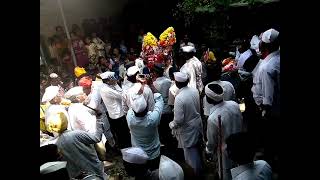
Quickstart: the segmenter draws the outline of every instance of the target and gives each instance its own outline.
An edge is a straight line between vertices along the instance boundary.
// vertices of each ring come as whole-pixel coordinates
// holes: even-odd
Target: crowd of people
[[[115,47],[109,42],[104,42],[94,33],[83,39],[77,31],[70,33],[78,67],[74,67],[71,60],[61,73],[55,68],[47,70],[42,76],[40,82],[40,142],[41,150],[40,173],[43,178],[74,179],[109,179],[104,170],[104,163],[108,161],[109,149],[122,155],[123,163],[127,174],[138,179],[204,179],[206,162],[213,162],[216,168],[211,170],[224,180],[233,179],[273,179],[273,171],[277,166],[278,154],[273,144],[277,141],[276,136],[278,132],[275,126],[280,117],[280,38],[278,30],[270,29],[258,35],[253,36],[251,40],[244,39],[236,43],[237,49],[224,59],[216,59],[213,49],[201,48],[201,59],[196,58],[197,48],[186,35],[176,50],[170,46],[163,57],[161,63],[152,61],[152,65],[143,53],[137,54],[133,48],[128,49],[123,41]],[[256,157],[259,153],[264,156]]]

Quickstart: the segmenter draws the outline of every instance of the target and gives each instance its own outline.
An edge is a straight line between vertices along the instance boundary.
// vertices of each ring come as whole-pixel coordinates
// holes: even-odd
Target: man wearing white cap
[[[59,88],[59,92],[61,96],[64,96],[65,91],[64,90],[62,86],[60,85],[64,84],[60,81],[60,77],[55,73],[51,73],[49,76],[50,78],[50,82],[51,86],[58,86]]]
[[[224,101],[223,96],[224,92],[222,87],[218,84],[214,83],[215,84],[209,84],[205,86],[205,91],[207,103],[215,105],[210,109],[210,115],[208,119],[207,130],[207,136],[208,140],[206,146],[206,152],[214,157],[219,157],[217,150],[219,136],[218,132],[222,130],[222,138],[221,142],[222,142],[223,175],[223,179],[227,180],[231,180],[231,173],[229,169],[232,168],[232,163],[230,159],[229,159],[227,155],[225,143],[225,139],[229,137],[232,134],[243,131],[242,116],[239,106],[236,102],[232,101]],[[221,116],[222,129],[219,129],[218,117]]]
[[[188,77],[186,73],[180,72],[175,72],[174,74],[176,85],[179,89],[179,92],[175,99],[174,108],[174,120],[169,123],[170,128],[172,129],[172,132],[178,141],[178,148],[183,148],[184,152],[185,161],[192,167],[194,171],[197,176],[201,175],[202,165],[199,147],[197,146],[200,141],[203,134],[202,126],[202,122],[200,112],[200,101],[199,92],[194,88],[188,87]]]
[[[62,155],[62,160],[67,162],[66,166],[70,179],[75,178],[84,173],[98,176],[102,179],[107,179],[107,175],[104,173],[104,169],[103,164],[99,159],[95,149],[93,145],[101,141],[102,134],[103,128],[103,124],[99,115],[96,122],[96,130],[92,133],[87,132],[80,130],[75,130],[73,131],[67,130],[68,124],[68,120],[64,113],[60,112],[55,112],[48,117],[46,124],[48,130],[53,133],[57,133],[59,135],[56,144]]]
[[[279,128],[273,124],[278,123],[280,116],[280,51],[279,49],[280,45],[279,32],[274,29],[269,29],[262,34],[261,41],[259,45],[259,49],[261,53],[261,59],[263,59],[259,66],[253,75],[253,85],[251,89],[253,96],[255,102],[260,111],[258,111],[259,117],[263,117],[261,118],[268,121],[261,121],[261,123],[266,123],[261,126],[264,129],[259,129],[258,131],[264,140],[263,142],[265,158],[269,160],[271,166],[273,165],[273,161],[277,151],[274,149],[275,145],[278,142]]]
[[[236,100],[236,96],[234,87],[230,82],[226,81],[221,81],[221,77],[222,71],[221,63],[215,63],[212,67],[211,71],[209,72],[208,73],[213,81],[207,84],[218,84],[222,87],[224,92],[223,97],[224,100],[227,101],[231,100],[235,101]],[[213,106],[213,104],[209,104],[206,99],[206,96],[204,96],[203,99],[203,104],[204,114],[205,116],[209,116],[210,114],[210,110]]]
[[[279,117],[280,111],[280,56],[279,45],[280,47],[279,32],[274,29],[269,29],[263,33],[259,48],[261,53],[261,56],[263,60],[259,67],[254,75],[253,81],[253,85],[252,89],[253,97],[257,105],[261,107],[262,111],[262,116],[266,117],[272,114]]]
[[[129,130],[127,125],[124,111],[122,109],[122,90],[118,84],[115,76],[115,72],[108,71],[101,74],[99,75],[102,79],[103,83],[100,88],[100,94],[105,106],[106,106],[109,116],[109,121],[112,133],[116,136],[117,141],[120,148],[123,148],[131,146],[130,141],[130,135]]]
[[[123,110],[126,114],[130,108],[132,107],[131,101],[132,103],[132,97],[136,96],[136,95],[141,88],[143,83],[144,85],[146,82],[139,81],[137,80],[137,76],[139,72],[139,68],[137,66],[133,66],[129,68],[128,67],[127,76],[127,80],[132,84],[127,86],[125,91],[123,92],[122,99],[122,104]],[[148,85],[145,85],[144,88],[143,95],[147,102],[147,106],[149,111],[153,111],[155,104],[152,90],[150,88]]]
[[[160,143],[158,131],[158,126],[160,123],[161,115],[163,110],[164,104],[163,99],[160,93],[154,93],[155,101],[155,106],[153,111],[149,111],[147,107],[147,102],[142,94],[144,86],[143,85],[136,96],[133,97],[132,108],[130,108],[127,114],[127,122],[130,130],[131,136],[131,140],[132,146],[136,147],[140,147],[147,153],[149,157],[148,161],[148,165],[152,170],[157,169],[159,164],[160,158]]]
[[[184,72],[184,73],[188,74],[189,78],[189,82],[188,86],[191,87],[195,88],[201,93],[203,89],[202,76],[201,78],[202,72],[202,64],[199,59],[194,56],[194,54],[196,51],[195,47],[191,46],[184,46],[181,48],[183,55],[183,57],[185,61],[184,65],[181,67],[180,72]]]
[[[141,148],[137,147],[131,147],[129,148],[121,149],[123,164],[128,175],[131,176],[135,177],[135,180],[158,180],[158,172],[157,170],[153,171],[150,171],[146,165],[148,161],[149,157],[145,151]]]

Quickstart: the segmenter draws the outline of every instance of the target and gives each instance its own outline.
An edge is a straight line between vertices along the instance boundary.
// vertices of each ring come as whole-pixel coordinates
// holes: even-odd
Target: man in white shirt
[[[112,133],[115,135],[119,145],[119,148],[124,148],[129,147],[131,146],[130,139],[130,135],[124,112],[122,109],[122,90],[118,84],[117,85],[117,81],[115,77],[115,73],[110,71],[100,74],[100,78],[101,77],[104,84],[100,86],[100,94],[104,103],[106,107],[110,118],[109,121],[111,128]]]
[[[183,148],[184,152],[185,161],[192,167],[196,175],[201,176],[202,166],[201,154],[198,144],[201,140],[203,134],[202,123],[200,112],[200,101],[199,92],[194,88],[188,87],[188,77],[186,73],[180,72],[175,72],[174,75],[176,84],[179,89],[179,92],[175,99],[174,108],[174,120],[169,123],[169,125],[172,130],[172,132],[178,141],[178,148]]]
[[[202,64],[194,55],[194,54],[196,51],[196,49],[192,46],[185,46],[181,48],[182,53],[185,61],[184,65],[180,68],[180,72],[184,72],[184,73],[188,74],[189,78],[189,82],[188,86],[191,87],[195,88],[201,93],[203,89],[202,76],[201,78],[202,72]]]
[[[238,49],[240,53],[240,55],[238,59],[236,59],[237,63],[237,69],[242,69],[244,64],[245,64],[246,60],[251,56],[252,56],[252,53],[250,49],[250,43],[245,40],[244,39],[241,43],[239,48]]]
[[[127,80],[130,82],[127,82],[126,89],[122,94],[122,106],[124,113],[127,113],[130,107],[131,108],[132,107],[131,102],[132,102],[132,98],[137,94],[140,89],[142,85],[142,83],[146,83],[144,79],[137,80],[137,76],[139,72],[139,68],[137,66],[133,66],[129,68],[128,67],[127,76]],[[148,85],[145,85],[143,93],[143,95],[145,98],[147,102],[147,106],[149,111],[153,111],[154,106],[155,104],[154,100],[153,93]]]
[[[273,148],[275,148],[279,138],[278,137],[280,130],[277,126],[274,126],[274,124],[278,123],[280,116],[280,51],[279,49],[280,45],[279,32],[274,29],[269,29],[262,34],[261,41],[259,47],[261,54],[261,62],[253,75],[253,85],[251,89],[255,103],[256,103],[258,111],[258,117],[266,121],[258,121],[261,123],[264,123],[259,126],[263,128],[257,131],[263,140],[264,144],[263,145],[265,158],[269,160],[271,166],[273,166],[273,161],[276,161],[277,150]]]
[[[225,143],[225,139],[229,137],[232,134],[243,131],[242,115],[239,106],[236,102],[232,101],[223,101],[223,93],[224,95],[223,89],[220,85],[216,84],[210,84],[205,86],[206,101],[207,99],[208,103],[214,105],[210,110],[210,115],[208,119],[207,130],[207,136],[208,140],[206,146],[206,152],[212,156],[216,159],[216,157],[222,157],[223,171],[223,179],[227,180],[231,180],[231,174],[229,170],[232,166],[232,162],[227,155]],[[219,132],[221,132],[222,137],[221,142],[223,143],[219,145]],[[219,129],[219,115],[221,118],[221,125],[222,129]],[[222,152],[220,155],[217,150],[221,145]],[[219,170],[222,167],[218,166]]]
[[[228,156],[229,156],[231,160],[235,162],[238,166],[231,169],[232,180],[269,180],[273,179],[272,176],[272,170],[270,166],[266,161],[262,160],[258,160],[254,161],[255,151],[254,146],[254,142],[251,136],[247,133],[237,133],[229,136],[226,140]]]

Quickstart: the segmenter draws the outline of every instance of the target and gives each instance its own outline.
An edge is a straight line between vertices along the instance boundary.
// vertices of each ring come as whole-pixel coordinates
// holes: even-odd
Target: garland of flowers
[[[159,45],[162,46],[173,46],[175,42],[176,44],[176,39],[175,32],[173,27],[169,27],[160,35],[159,40]]]

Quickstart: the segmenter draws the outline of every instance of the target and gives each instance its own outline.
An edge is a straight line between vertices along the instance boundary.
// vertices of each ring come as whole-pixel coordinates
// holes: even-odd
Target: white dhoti
[[[186,163],[192,167],[196,175],[199,176],[201,172],[202,168],[202,166],[200,154],[198,147],[191,147],[189,148],[183,148],[184,152],[184,155]]]

